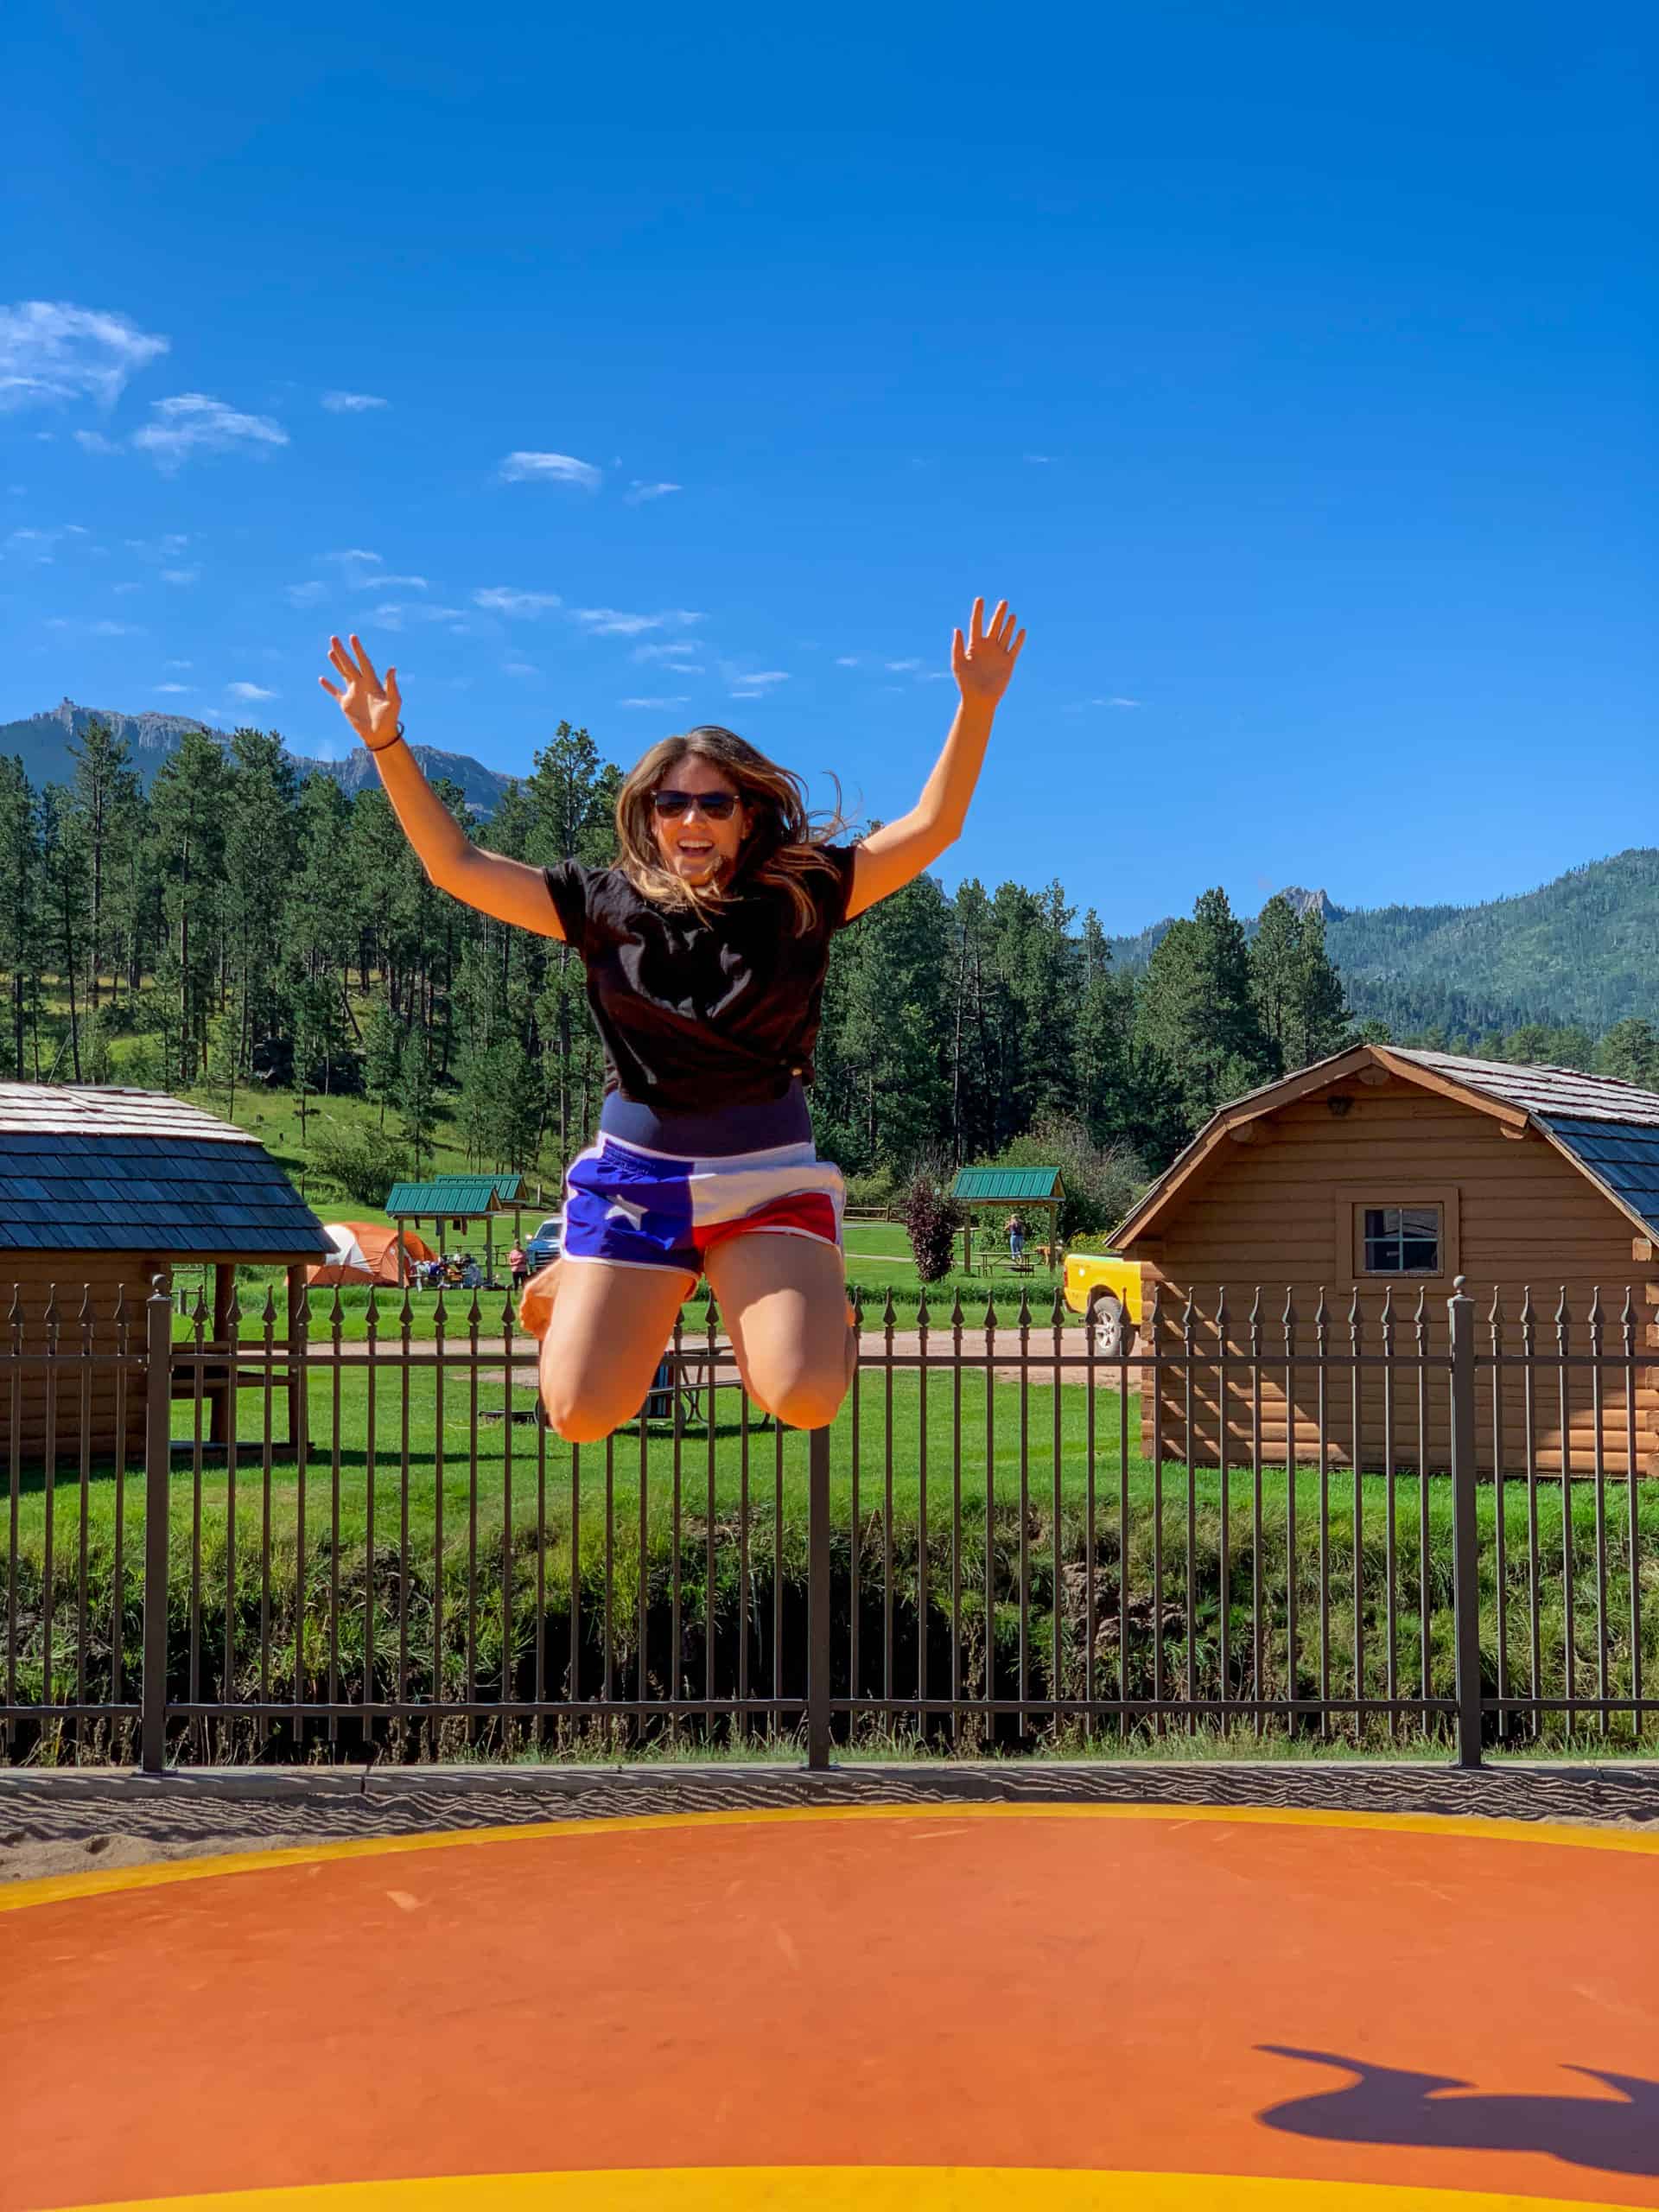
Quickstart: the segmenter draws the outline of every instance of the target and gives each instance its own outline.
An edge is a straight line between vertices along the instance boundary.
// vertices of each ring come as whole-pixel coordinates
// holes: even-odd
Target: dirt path
[[[998,1380],[1017,1383],[1020,1377],[1017,1331],[999,1330],[989,1338],[984,1331],[963,1331],[963,1359],[982,1366],[988,1356]],[[1032,1330],[1029,1339],[1029,1376],[1033,1386],[1052,1385],[1055,1379],[1052,1332]],[[1062,1338],[1062,1357],[1077,1363],[1060,1366],[1061,1384],[1084,1388],[1088,1378],[1082,1332],[1070,1331]],[[866,1372],[880,1370],[887,1356],[887,1338],[882,1329],[865,1329],[860,1335],[861,1360]],[[914,1329],[893,1331],[893,1357],[912,1370],[921,1357],[921,1336]],[[950,1331],[934,1329],[928,1332],[927,1365],[950,1366],[956,1354]],[[531,1339],[514,1339],[514,1389],[532,1389]],[[1094,1376],[1097,1389],[1117,1392],[1121,1373],[1115,1363],[1096,1360]],[[470,1357],[470,1342],[465,1332],[446,1334],[446,1364]],[[504,1338],[480,1337],[478,1352],[480,1364],[504,1360],[506,1350]],[[339,1348],[342,1362],[366,1361],[367,1344],[343,1342]],[[688,1333],[683,1341],[687,1353],[696,1354],[706,1350],[707,1336]],[[399,1344],[382,1338],[378,1357],[389,1365],[399,1357]],[[1139,1394],[1140,1370],[1128,1369],[1128,1392]],[[430,1353],[432,1341],[414,1339],[410,1350]],[[715,1338],[717,1351],[728,1352],[731,1340],[723,1335]]]

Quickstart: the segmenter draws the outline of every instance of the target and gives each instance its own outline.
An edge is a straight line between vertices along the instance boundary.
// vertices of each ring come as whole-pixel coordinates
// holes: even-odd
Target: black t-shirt
[[[661,906],[643,897],[619,867],[596,868],[571,860],[543,871],[564,937],[585,964],[588,995],[606,1052],[607,1087],[664,1112],[704,1113],[781,1096],[795,1077],[810,1082],[831,937],[845,923],[855,860],[853,847],[825,847],[829,868],[807,869],[799,879],[813,902],[813,920],[798,935],[793,900],[769,888],[743,892],[706,918],[692,908]]]

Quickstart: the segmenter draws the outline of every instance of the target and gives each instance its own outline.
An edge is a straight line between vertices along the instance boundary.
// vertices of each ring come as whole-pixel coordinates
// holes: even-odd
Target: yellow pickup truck
[[[1141,1264],[1112,1254],[1067,1253],[1065,1262],[1064,1295],[1068,1308],[1081,1316],[1093,1315],[1096,1328],[1096,1351],[1101,1357],[1113,1358],[1133,1352],[1142,1312]]]

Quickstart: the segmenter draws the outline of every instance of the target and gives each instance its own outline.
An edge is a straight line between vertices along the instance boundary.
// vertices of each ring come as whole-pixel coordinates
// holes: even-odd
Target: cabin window
[[[1363,1211],[1363,1271],[1370,1275],[1440,1275],[1441,1268],[1442,1212],[1440,1205],[1366,1206]]]

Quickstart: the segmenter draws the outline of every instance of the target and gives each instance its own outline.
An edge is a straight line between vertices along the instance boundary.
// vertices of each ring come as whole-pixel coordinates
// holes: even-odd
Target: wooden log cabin
[[[0,1084],[0,1470],[78,1462],[85,1442],[93,1461],[143,1460],[145,1414],[145,1304],[157,1274],[171,1287],[173,1264],[184,1260],[213,1267],[213,1314],[203,1348],[227,1351],[231,1293],[238,1262],[283,1266],[287,1294],[276,1341],[277,1404],[285,1397],[289,1438],[297,1435],[302,1410],[299,1375],[285,1357],[304,1323],[305,1267],[332,1252],[326,1232],[275,1161],[248,1132],[168,1095],[128,1088]],[[228,1435],[231,1404],[228,1370],[205,1369],[203,1437],[208,1446],[222,1448]],[[194,1375],[182,1369],[172,1377],[174,1395],[194,1395]],[[44,1363],[54,1319],[58,1361]],[[243,1379],[263,1389],[264,1370]]]
[[[1367,1044],[1236,1100],[1216,1115],[1120,1227],[1114,1245],[1142,1266],[1145,1304],[1137,1351],[1173,1360],[1142,1372],[1141,1435],[1147,1455],[1209,1466],[1227,1463],[1250,1465],[1259,1387],[1262,1464],[1317,1463],[1323,1445],[1330,1465],[1361,1465],[1445,1468],[1449,1447],[1448,1300],[1460,1274],[1475,1301],[1478,1466],[1520,1472],[1569,1473],[1659,1473],[1659,1093],[1568,1070],[1503,1065],[1440,1053]],[[1563,1344],[1573,1359],[1623,1355],[1628,1325],[1637,1363],[1601,1368],[1599,1408],[1590,1366],[1551,1364]],[[1380,1366],[1386,1340],[1398,1357],[1426,1349],[1436,1361],[1420,1395],[1417,1370]],[[1340,1357],[1359,1345],[1363,1363],[1318,1367],[1319,1343]],[[1522,1366],[1528,1300],[1537,1365]],[[1489,1367],[1495,1328],[1507,1362]]]

